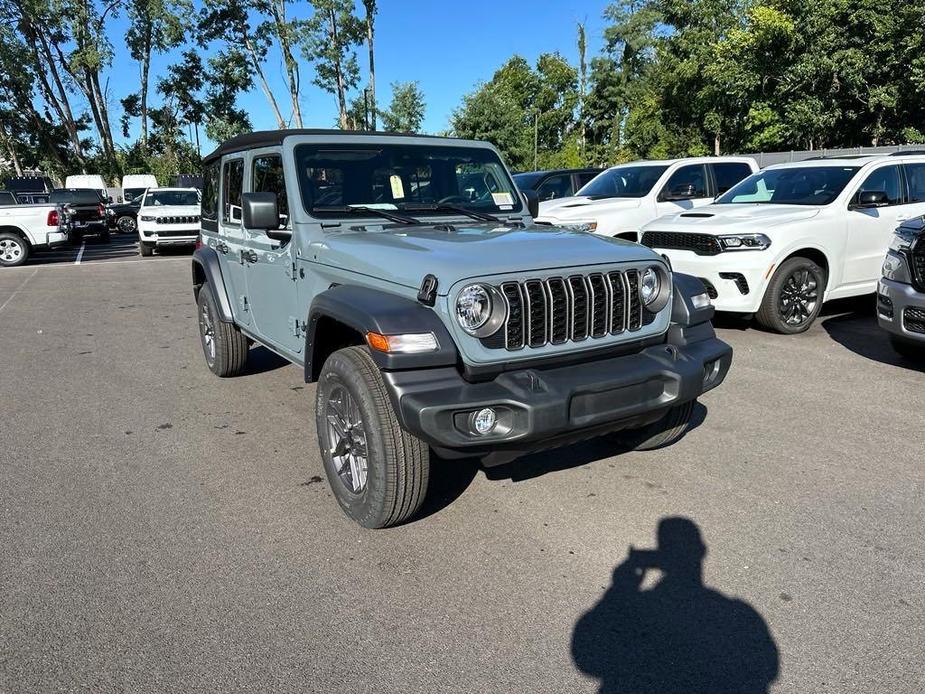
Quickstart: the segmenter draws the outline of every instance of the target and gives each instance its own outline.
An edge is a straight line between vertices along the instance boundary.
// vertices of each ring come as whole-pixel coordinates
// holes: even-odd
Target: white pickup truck
[[[33,251],[46,249],[68,243],[68,221],[63,207],[52,204],[34,204],[30,205],[0,205],[0,266],[8,267],[24,264]]]
[[[814,322],[824,301],[873,293],[881,274],[881,265],[895,230],[903,221],[925,214],[925,156],[899,155],[817,159],[771,166],[749,177],[707,206],[662,217],[643,227],[642,243],[669,256],[674,270],[702,278],[717,310],[755,315],[759,323],[769,330],[786,334],[802,332]]]

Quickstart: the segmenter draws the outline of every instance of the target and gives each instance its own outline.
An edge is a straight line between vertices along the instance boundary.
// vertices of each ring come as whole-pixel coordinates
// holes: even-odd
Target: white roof
[[[895,163],[912,160],[925,163],[925,155],[865,155],[841,158],[842,157],[818,158],[770,165],[765,169],[821,167],[862,167],[874,163],[890,162]]]
[[[640,160],[624,162],[610,167],[608,170],[631,165],[634,166],[669,166],[678,163],[693,164],[734,162],[735,163],[754,163],[757,167],[757,163],[754,158],[745,156],[708,156],[706,157],[693,157],[658,160]]]

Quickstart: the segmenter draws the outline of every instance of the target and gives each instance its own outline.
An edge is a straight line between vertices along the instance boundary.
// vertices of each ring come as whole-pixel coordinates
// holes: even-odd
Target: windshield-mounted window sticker
[[[511,209],[513,206],[513,198],[509,192],[501,192],[499,193],[491,193],[491,195],[495,205],[502,209]]]
[[[397,175],[390,175],[390,181],[391,191],[393,199],[403,199],[405,196],[401,177]]]

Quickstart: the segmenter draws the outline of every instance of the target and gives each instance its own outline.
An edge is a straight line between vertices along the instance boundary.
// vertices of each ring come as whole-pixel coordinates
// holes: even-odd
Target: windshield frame
[[[158,207],[181,206],[187,207],[198,206],[201,204],[198,191],[191,189],[178,190],[174,189],[166,190],[155,190],[147,189],[143,196],[141,207]],[[154,198],[159,194],[163,194],[168,195],[173,194],[180,195],[180,194],[192,196],[194,200],[193,202],[163,203],[158,204],[154,202]]]
[[[825,207],[835,203],[844,194],[863,167],[855,166],[838,165],[834,163],[830,165],[771,167],[755,172],[738,183],[720,196],[715,199],[713,204],[722,205],[738,204],[749,205],[789,205],[801,207]],[[813,170],[822,172],[836,170],[850,173],[844,181],[842,185],[827,202],[806,202],[782,201],[770,199],[766,200],[745,200],[733,201],[733,197],[744,195],[744,192],[735,193],[738,189],[753,180],[758,181],[769,174],[775,174],[783,172],[808,171]]]
[[[670,167],[670,164],[638,163],[628,163],[628,164],[611,167],[601,172],[573,194],[577,197],[590,197],[596,199],[617,199],[621,198],[630,199],[640,199],[645,197],[651,193],[658,185],[661,180]],[[628,169],[657,169],[658,173],[651,186],[644,192],[638,195],[606,195],[599,193],[592,193],[584,192],[588,187],[593,185],[597,181],[614,174]]]
[[[356,220],[360,215],[346,215],[342,212],[319,212],[314,208],[331,206],[380,207],[384,210],[416,218],[431,217],[465,217],[465,214],[447,209],[415,209],[406,213],[403,208],[404,203],[413,208],[431,203],[411,198],[398,202],[393,201],[387,202],[355,202],[345,203],[340,198],[336,203],[312,205],[306,185],[308,177],[304,171],[303,158],[306,152],[335,151],[363,153],[377,150],[381,153],[388,149],[424,150],[421,161],[427,159],[426,151],[442,153],[450,160],[456,151],[463,157],[472,155],[474,159],[482,158],[483,165],[496,164],[491,172],[499,185],[499,193],[510,193],[511,205],[500,205],[493,203],[486,205],[472,205],[455,201],[447,204],[480,213],[502,216],[524,214],[526,210],[520,192],[500,154],[493,148],[483,143],[446,140],[440,138],[407,140],[379,138],[320,140],[301,140],[292,144],[290,158],[294,169],[302,211],[312,219],[327,222],[339,219]],[[385,157],[390,166],[394,166],[394,158]]]

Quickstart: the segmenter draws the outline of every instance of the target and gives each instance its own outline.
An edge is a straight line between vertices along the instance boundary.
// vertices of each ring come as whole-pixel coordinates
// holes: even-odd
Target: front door
[[[305,345],[301,326],[307,317],[298,307],[298,296],[295,239],[285,243],[269,238],[264,230],[245,229],[247,251],[247,286],[257,333],[269,343],[293,353],[300,353]],[[280,228],[292,229],[281,154],[278,150],[256,150],[249,158],[248,190],[254,192],[271,192],[276,194],[280,218]]]
[[[712,203],[713,197],[710,193],[706,168],[704,164],[682,165],[671,175],[660,192],[656,206],[658,217],[679,212]],[[693,186],[693,197],[680,200],[665,200],[670,193],[686,186]]]

